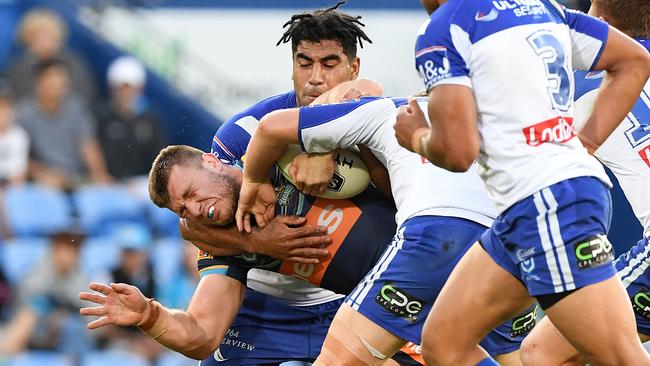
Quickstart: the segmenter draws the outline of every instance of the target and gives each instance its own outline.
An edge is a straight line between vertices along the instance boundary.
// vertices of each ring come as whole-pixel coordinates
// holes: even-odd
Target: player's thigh
[[[493,357],[496,362],[500,364],[498,365],[505,366],[521,366],[522,364],[520,357],[520,353],[519,350],[517,350],[512,352],[504,354],[497,355]]]
[[[641,351],[631,304],[618,278],[611,278],[579,289],[564,298],[546,310],[547,316],[555,326],[565,337],[589,362],[596,363],[614,358],[623,359],[639,356]]]
[[[548,317],[544,317],[535,327],[523,342],[520,354],[523,366],[572,365],[585,365],[585,362],[578,352],[555,327]]]
[[[490,330],[495,328],[528,306],[533,302],[522,283],[517,280],[512,274],[496,264],[477,241],[459,262],[444,286],[427,319],[423,333],[423,341],[428,338],[437,342],[476,344],[487,335]]]
[[[343,365],[376,366],[390,364],[389,358],[407,342],[379,326],[346,304],[342,304],[330,327],[320,355],[316,361],[315,365]]]
[[[425,319],[444,285],[456,264],[471,246],[487,228],[472,221],[455,218],[435,216],[421,216],[407,220],[400,228],[395,238],[375,266],[348,297],[345,302],[358,312],[382,328],[407,341],[419,344]]]

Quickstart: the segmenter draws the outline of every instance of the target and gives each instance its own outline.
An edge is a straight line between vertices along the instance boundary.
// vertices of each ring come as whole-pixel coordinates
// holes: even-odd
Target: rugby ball
[[[339,150],[336,160],[336,165],[334,175],[328,186],[327,190],[320,197],[332,199],[343,199],[350,198],[357,195],[365,190],[369,184],[370,178],[367,166],[359,154],[351,150]],[[289,145],[286,151],[277,163],[284,177],[293,184],[296,185],[289,171],[292,161],[295,156],[303,152],[301,148],[297,145]]]

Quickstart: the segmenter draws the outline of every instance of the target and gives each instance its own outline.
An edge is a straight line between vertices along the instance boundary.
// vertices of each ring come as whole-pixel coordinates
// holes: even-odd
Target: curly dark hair
[[[318,42],[322,40],[334,40],[339,42],[345,54],[351,61],[355,59],[357,54],[357,41],[362,49],[364,40],[371,44],[372,42],[361,28],[366,25],[360,21],[361,16],[352,16],[342,13],[336,10],[347,1],[339,1],[337,4],[329,8],[319,10],[309,13],[295,14],[283,26],[283,28],[288,28],[277,43],[277,45],[291,41],[292,47],[292,52],[295,54],[298,45],[301,41]]]
[[[598,7],[602,14],[609,21],[611,25],[619,29],[628,35],[635,38],[645,38],[650,37],[650,1],[646,0],[592,0],[592,3]]]

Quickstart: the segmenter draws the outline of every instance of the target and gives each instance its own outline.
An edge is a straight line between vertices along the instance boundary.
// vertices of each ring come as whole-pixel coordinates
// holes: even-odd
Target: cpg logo
[[[536,325],[537,313],[537,305],[531,311],[515,318],[512,320],[512,324],[510,334],[511,337],[516,337],[528,334]]]
[[[647,289],[643,287],[632,297],[632,302],[633,310],[638,314],[648,320],[650,320],[650,293]]]
[[[424,305],[423,301],[394,286],[392,282],[386,282],[375,297],[375,301],[387,311],[405,319],[411,323],[415,323]]]
[[[614,257],[612,244],[608,241],[607,237],[603,235],[598,236],[585,242],[579,243],[574,245],[575,255],[578,261],[578,268],[583,269],[592,268],[611,261]]]
[[[560,144],[568,141],[577,135],[576,134],[573,125],[573,118],[569,117],[558,117],[538,123],[534,125],[523,128],[522,131],[526,139],[527,144],[534,147],[539,146],[545,143],[553,143]]]

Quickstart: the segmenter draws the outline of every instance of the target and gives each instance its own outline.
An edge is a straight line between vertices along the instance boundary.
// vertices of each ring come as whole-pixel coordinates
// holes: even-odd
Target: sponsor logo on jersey
[[[420,63],[417,68],[427,90],[433,85],[440,80],[451,77],[451,66],[447,54],[447,48],[442,46],[432,46],[416,52],[416,60],[424,55],[428,55],[425,61]]]
[[[613,247],[605,235],[600,235],[586,241],[578,243],[574,245],[575,255],[577,259],[579,268],[582,269],[593,268],[612,261],[614,256],[613,251]]]
[[[536,252],[536,248],[534,247],[530,247],[532,248],[522,249],[518,249],[516,252],[516,256],[519,261],[524,261],[529,257],[535,254]]]
[[[425,303],[425,302],[409,294],[405,291],[397,287],[391,282],[386,282],[382,287],[375,297],[375,301],[387,311],[395,315],[403,318],[412,323],[416,322]]]
[[[650,292],[643,286],[632,298],[632,304],[634,312],[648,320],[650,320]]]
[[[536,325],[537,314],[536,312],[537,308],[536,306],[529,312],[512,319],[512,323],[510,332],[510,336],[514,338],[528,334]]]
[[[640,150],[638,153],[641,158],[648,166],[650,169],[650,145],[648,145]]]
[[[289,261],[283,261],[279,271],[280,273],[296,277],[318,286],[321,282],[326,271],[336,254],[362,213],[361,209],[351,201],[346,199],[333,199],[317,198],[312,205],[306,216],[306,225],[317,225],[327,227],[327,233],[330,237],[331,241],[326,247],[329,253],[328,259],[323,259],[317,264],[306,264]]]
[[[492,7],[488,14],[480,11],[478,11],[475,15],[475,19],[476,21],[487,22],[495,20],[498,16],[499,12],[497,9],[493,8]]]
[[[212,258],[212,256],[208,253],[204,251],[200,250],[199,251],[197,255],[197,260],[206,259]]]
[[[221,348],[225,346],[228,347],[240,348],[249,352],[254,350],[256,347],[255,345],[239,339],[239,331],[231,328],[227,332],[221,342],[221,346],[214,354],[215,360],[220,361],[224,361],[226,360],[223,356],[219,350]]]
[[[544,4],[541,0],[494,0],[492,3],[496,10],[504,11],[505,10],[512,10],[515,16],[519,17],[532,15],[532,16],[545,14],[549,13]],[[474,18],[478,21],[479,19]]]
[[[534,270],[535,266],[535,259],[533,258],[529,258],[519,263],[520,264],[521,270],[526,273],[530,273]]]
[[[545,121],[523,128],[522,131],[526,139],[527,144],[534,147],[539,146],[545,143],[552,143],[559,144],[567,142],[577,135],[573,126],[573,118],[569,117],[557,117],[552,119]]]

